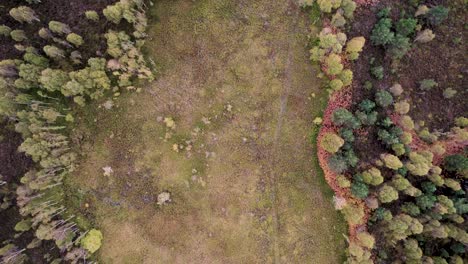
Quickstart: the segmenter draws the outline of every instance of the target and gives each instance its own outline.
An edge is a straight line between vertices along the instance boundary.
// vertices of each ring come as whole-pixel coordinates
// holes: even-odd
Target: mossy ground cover
[[[79,212],[95,215],[95,222],[104,234],[104,242],[99,254],[102,263],[340,263],[345,245],[343,235],[346,229],[340,215],[333,209],[331,192],[324,184],[310,144],[313,118],[319,115],[327,96],[308,61],[306,48],[310,19],[290,2],[206,0],[157,1],[150,12],[153,17],[145,52],[154,62],[159,75],[155,82],[141,85],[141,92],[124,94],[115,100],[111,111],[103,106],[77,120],[76,139],[82,141],[83,159],[75,174],[68,181],[68,187],[81,195],[69,198]],[[170,192],[171,202],[157,205],[157,196],[162,192]],[[112,167],[112,172],[104,173],[104,167]]]

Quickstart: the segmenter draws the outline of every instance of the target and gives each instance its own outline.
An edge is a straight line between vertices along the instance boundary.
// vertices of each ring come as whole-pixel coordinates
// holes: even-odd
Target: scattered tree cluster
[[[10,192],[4,183],[0,184],[0,211],[9,208],[15,201],[24,219],[16,225],[15,230],[20,233],[32,230],[38,240],[53,240],[64,256],[66,263],[77,263],[84,260],[100,248],[102,237],[101,231],[93,229],[89,230],[78,223],[77,216],[68,211],[64,203],[63,181],[74,169],[77,155],[73,150],[69,133],[74,119],[72,109],[76,109],[75,105],[84,106],[88,100],[96,100],[106,96],[111,96],[122,88],[130,88],[135,78],[152,79],[152,73],[147,66],[140,49],[144,43],[145,31],[147,23],[142,0],[123,0],[103,10],[104,17],[113,23],[118,23],[123,19],[132,24],[134,31],[129,35],[123,31],[109,31],[101,37],[107,41],[107,55],[88,58],[83,58],[81,50],[86,47],[85,40],[87,36],[81,36],[72,31],[70,26],[59,21],[44,21],[48,27],[39,28],[37,34],[47,43],[37,47],[39,42],[29,41],[25,31],[0,24],[0,38],[10,38],[19,43],[15,47],[22,53],[22,57],[0,61],[0,117],[13,123],[16,131],[20,133],[24,140],[18,149],[32,158],[36,165],[21,178],[21,185],[16,188],[16,193]],[[11,9],[8,14],[21,25],[28,25],[32,28],[40,19],[32,7],[20,6]],[[19,263],[28,257],[24,254],[26,249],[17,248],[13,243],[0,244],[0,262]],[[94,23],[100,19],[96,11],[90,10],[83,15]]]
[[[346,20],[352,19],[356,4],[353,0],[334,1],[326,0],[322,1],[318,0],[316,2],[304,3],[305,6],[311,6],[319,9],[326,14],[334,12],[331,18],[331,22],[329,27],[324,27],[315,41],[313,46],[310,50],[310,59],[314,62],[318,62],[322,67],[323,71],[329,80],[328,87],[331,91],[337,91],[352,84],[353,78],[353,71],[344,67],[346,61],[352,61],[357,59],[365,44],[365,38],[361,37],[355,37],[349,40],[346,35],[342,30],[343,26],[346,24]]]
[[[403,97],[404,89],[399,83],[385,89],[377,89],[373,95],[347,108],[337,108],[332,115],[331,120],[337,129],[324,135],[319,143],[321,148],[329,153],[328,167],[335,172],[337,186],[348,190],[353,199],[342,201],[337,205],[350,225],[362,225],[366,210],[356,201],[361,200],[369,212],[369,218],[366,223],[367,229],[360,227],[349,241],[346,263],[462,263],[467,260],[466,247],[468,240],[466,221],[468,214],[468,203],[466,192],[468,173],[468,155],[465,149],[457,154],[446,151],[446,142],[456,139],[467,142],[468,138],[466,117],[458,117],[452,130],[446,133],[432,132],[420,122],[414,122],[410,115],[411,103]],[[416,11],[395,13],[388,7],[377,12],[378,20],[371,31],[370,44],[381,46],[394,62],[404,57],[415,43],[427,43],[436,37],[432,30],[448,17],[449,9],[443,6],[426,6],[420,1],[409,1]],[[345,71],[343,62],[355,60],[367,42],[359,37],[348,40],[341,30],[347,22],[340,18],[345,15],[341,6],[345,1],[311,1],[307,5],[318,6],[325,17],[334,10],[340,14],[324,20],[326,25],[322,30],[311,51],[311,59],[321,63],[323,73],[330,78],[330,88],[338,90],[342,87],[341,73]],[[387,70],[372,58],[370,62],[371,75],[378,80],[383,80]],[[382,147],[379,156],[369,157],[366,149],[357,144],[368,144],[370,138]],[[439,85],[434,79],[420,80],[418,92],[423,94]],[[446,99],[453,97],[456,91],[452,89],[445,89],[443,95]],[[414,138],[424,141],[426,148],[418,148]],[[372,89],[372,83],[368,84],[367,91]]]
[[[468,235],[464,224],[468,211],[468,202],[466,198],[466,191],[462,188],[468,176],[468,159],[466,154],[447,155],[442,165],[434,165],[434,156],[444,152],[436,138],[429,150],[414,151],[411,147],[411,136],[414,131],[414,126],[395,124],[388,115],[392,106],[405,122],[413,122],[407,114],[410,105],[406,100],[396,100],[390,92],[382,90],[375,94],[374,100],[366,99],[357,104],[354,114],[343,108],[335,110],[332,120],[336,126],[340,127],[340,136],[331,133],[322,140],[322,147],[333,155],[329,159],[330,168],[340,174],[337,180],[341,188],[348,188],[356,199],[362,199],[372,211],[368,224],[371,234],[379,234],[374,252],[377,257],[376,263],[383,263],[397,260],[406,263],[420,263],[426,261],[440,261],[447,263],[466,258],[463,250],[468,240]],[[375,136],[387,150],[369,166],[360,165],[353,151],[356,130],[365,128],[375,127],[370,131],[375,131]],[[349,263],[368,263],[371,249],[353,241],[349,247]],[[345,206],[342,210],[347,220],[356,219],[360,209],[355,206]],[[464,126],[458,126],[452,129],[452,134],[458,133]],[[462,117],[457,125],[464,125]],[[355,224],[360,221],[352,220]]]
[[[400,59],[404,57],[411,48],[413,42],[425,43],[431,41],[435,36],[431,29],[428,27],[436,26],[443,22],[448,17],[448,9],[442,6],[435,6],[430,8],[422,4],[414,14],[410,14],[402,15],[399,20],[393,21],[391,17],[391,8],[383,8],[378,14],[379,19],[372,31],[370,39],[373,45],[382,46],[386,49],[387,53],[396,59]]]

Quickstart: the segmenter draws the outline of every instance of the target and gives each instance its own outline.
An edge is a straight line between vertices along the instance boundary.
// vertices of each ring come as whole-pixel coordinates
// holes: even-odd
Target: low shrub
[[[338,76],[338,78],[342,81],[343,85],[344,86],[348,86],[352,84],[353,78],[353,73],[352,71],[348,69],[344,69]]]
[[[13,30],[11,28],[5,25],[0,25],[0,36],[4,36],[5,37],[10,36],[10,32]]]
[[[123,16],[123,11],[122,4],[121,6],[118,2],[117,4],[107,6],[103,11],[103,13],[107,20],[108,20],[116,24],[117,24],[122,20]]]
[[[454,191],[460,191],[461,189],[461,185],[457,180],[448,178],[444,180],[444,185],[450,188]]]
[[[326,69],[327,74],[332,75],[337,75],[341,73],[344,67],[341,62],[341,58],[339,55],[332,53],[325,59],[325,63]]]
[[[457,93],[458,92],[454,89],[452,88],[448,88],[444,90],[443,93],[444,98],[449,99],[453,98]]]
[[[402,18],[397,22],[395,26],[396,28],[396,32],[400,35],[406,37],[414,33],[418,24],[418,23],[417,19],[411,18]]]
[[[393,170],[397,170],[403,167],[403,164],[397,156],[390,154],[383,154],[382,153],[381,158],[387,168],[389,168]]]
[[[439,5],[431,8],[429,10],[426,15],[426,18],[429,24],[436,26],[441,24],[442,22],[448,18],[449,13],[449,9],[444,7],[444,6]]]
[[[410,104],[406,101],[399,101],[401,102],[396,102],[394,105],[395,112],[399,114],[403,115],[407,114],[410,110]]]
[[[367,113],[369,113],[374,110],[374,109],[376,105],[372,100],[366,99],[359,103],[359,109]]]
[[[344,151],[343,154],[344,157],[348,165],[355,168],[359,161],[359,159],[353,149],[350,146],[350,148]]]
[[[341,211],[343,214],[346,220],[351,224],[357,224],[361,223],[362,219],[364,216],[365,215],[364,210],[361,206],[351,204],[347,204]]]
[[[74,33],[71,33],[67,35],[66,40],[77,47],[81,46],[84,42],[83,38],[79,35]]]
[[[438,86],[438,84],[435,80],[431,79],[425,79],[421,81],[420,82],[419,90],[420,89],[424,91],[429,91],[433,88]]]
[[[83,238],[80,242],[81,246],[86,249],[91,253],[93,253],[97,251],[101,246],[102,241],[103,237],[102,233],[98,230],[95,229],[91,229]]]
[[[404,57],[408,52],[411,48],[411,42],[410,38],[407,37],[399,34],[396,34],[389,46],[387,52],[395,59],[400,59]]]
[[[409,115],[404,115],[400,117],[399,123],[404,130],[406,131],[410,131],[414,129],[415,127],[414,123],[412,119]]]
[[[50,21],[48,25],[49,29],[53,32],[59,34],[70,34],[71,32],[71,30],[69,26],[63,23],[56,21]]]
[[[363,176],[359,174],[356,174],[353,178],[353,180],[351,186],[351,193],[357,198],[362,199],[366,198],[369,194],[369,189],[368,185],[364,182]]]
[[[347,176],[342,175],[338,175],[336,178],[337,182],[339,187],[344,188],[349,188],[351,186],[351,182],[350,180],[345,177]]]
[[[367,170],[362,173],[362,178],[365,183],[371,185],[375,186],[379,185],[383,183],[384,179],[379,169],[373,167]]]
[[[89,20],[96,22],[99,21],[99,14],[97,12],[93,10],[90,10],[85,12],[85,17]]]
[[[344,144],[344,140],[340,137],[334,133],[326,133],[322,138],[320,144],[321,147],[325,150],[330,153],[336,153],[343,145]]]
[[[352,129],[351,129],[344,128],[340,129],[339,133],[341,137],[342,138],[343,138],[345,142],[349,143],[354,142],[355,138],[354,134]]]
[[[363,37],[355,37],[348,41],[348,42],[346,46],[346,51],[350,60],[356,60],[359,56],[359,54],[362,50],[365,44],[365,38]]]
[[[403,93],[403,89],[401,85],[397,83],[396,83],[390,87],[389,90],[392,94],[394,96],[399,96]]]
[[[345,18],[340,12],[336,12],[333,16],[331,22],[333,26],[339,28],[339,27],[343,27],[346,23],[346,19]]]
[[[393,104],[393,97],[389,92],[384,90],[379,90],[375,95],[375,100],[378,106],[385,107],[392,105],[390,104]]]
[[[331,170],[335,172],[340,174],[348,170],[349,166],[346,160],[343,156],[335,154],[328,159],[328,165]]]
[[[345,264],[357,264],[361,263],[364,264],[368,264],[372,263],[371,258],[371,252],[352,242],[349,244],[348,251],[348,258]]]
[[[408,132],[403,132],[399,137],[399,138],[401,142],[402,143],[407,145],[411,143],[412,141],[412,135]]]
[[[427,151],[423,151],[419,152],[413,152],[409,153],[409,161],[406,162],[406,166],[411,174],[418,176],[422,176],[427,175],[432,165],[433,154],[431,152]]]
[[[416,217],[420,215],[421,213],[421,211],[419,207],[415,204],[411,202],[405,202],[401,207],[401,211],[413,217]]]
[[[342,11],[343,9],[343,14],[346,18],[350,19],[354,17],[353,16],[355,10],[357,6],[355,2],[352,0],[342,0],[341,7]]]
[[[412,186],[408,179],[399,174],[397,174],[392,178],[391,183],[394,188],[399,191],[403,191],[407,189]]]
[[[317,2],[319,6],[321,11],[325,13],[329,13],[333,10],[331,9],[336,9],[340,7],[341,3],[341,0],[317,0]]]
[[[25,22],[30,24],[35,21],[39,21],[39,19],[34,10],[29,7],[25,6],[18,6],[20,7],[12,8],[9,12],[10,16],[17,21],[21,23]]]
[[[411,263],[422,263],[422,260],[423,252],[419,246],[417,240],[413,239],[408,239],[404,241],[404,250],[405,256],[408,262]]]
[[[385,18],[380,19],[375,25],[372,31],[371,36],[370,38],[373,44],[377,46],[380,45],[387,45],[391,43],[394,39],[395,35],[393,31],[392,30],[392,22],[390,18],[389,18],[383,17]]]
[[[141,3],[143,2],[139,1],[125,1],[121,0],[113,5],[110,5],[106,7],[103,11],[103,13],[107,20],[108,20],[116,24],[121,23],[119,22],[123,19],[125,20],[129,23],[134,23],[138,20],[137,19],[135,8],[136,8],[138,2]]]
[[[10,35],[12,39],[18,42],[21,42],[27,39],[26,33],[22,30],[17,29],[10,31]]]
[[[366,125],[371,126],[375,124],[378,118],[378,113],[375,111],[370,112],[368,113],[357,110],[355,113],[356,116],[360,122],[364,125]]]
[[[333,91],[338,91],[342,89],[344,85],[343,81],[339,79],[334,79],[330,81],[329,85],[330,89],[335,90]]]
[[[65,56],[65,52],[61,49],[55,46],[51,45],[45,45],[43,49],[46,55],[51,58],[53,59],[57,59],[64,58]]]
[[[406,153],[406,149],[404,144],[400,143],[395,143],[397,144],[393,144],[391,147],[394,152],[397,156],[401,156],[405,154]]]
[[[468,158],[464,156],[459,154],[454,154],[456,155],[452,155],[445,157],[444,162],[444,167],[447,171],[456,172],[462,172],[468,169]]]
[[[69,81],[69,77],[67,73],[62,70],[58,69],[53,69],[47,68],[41,72],[41,76],[39,79],[41,86],[50,92],[60,91],[65,84]]]
[[[468,127],[468,118],[464,117],[459,117],[455,118],[455,124],[460,127],[463,128]]]
[[[420,31],[417,35],[414,41],[420,43],[426,43],[432,41],[435,37],[436,35],[434,34],[432,30],[428,29],[423,29],[425,30]]]
[[[429,143],[432,143],[437,141],[438,140],[438,136],[435,134],[430,132],[428,128],[425,128],[420,131],[419,130],[418,136],[423,140]]]
[[[379,189],[378,194],[379,200],[383,203],[388,203],[398,200],[398,191],[393,188],[392,186],[388,185],[384,185]]]
[[[375,66],[370,69],[371,71],[372,76],[378,80],[382,80],[384,77],[384,70],[383,66]]]
[[[354,129],[360,127],[360,123],[354,115],[346,109],[344,108],[338,108],[333,112],[332,121],[335,125],[339,126],[343,126],[347,128]]]
[[[359,245],[368,249],[370,249],[374,248],[375,243],[375,239],[370,233],[366,232],[360,232],[356,235]]]

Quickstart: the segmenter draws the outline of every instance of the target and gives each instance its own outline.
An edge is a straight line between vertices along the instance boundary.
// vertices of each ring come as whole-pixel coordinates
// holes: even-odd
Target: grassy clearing
[[[115,101],[115,111],[98,110],[96,120],[81,120],[81,130],[85,134],[86,155],[70,184],[82,190],[89,205],[88,211],[93,212],[105,238],[100,256],[102,263],[339,263],[344,247],[343,234],[345,227],[340,215],[333,209],[330,192],[323,183],[309,138],[313,119],[322,108],[325,95],[306,56],[307,15],[296,16],[298,11],[287,3],[275,4],[265,1],[249,1],[205,0],[195,1],[174,1],[160,1],[151,9],[155,20],[150,28],[146,53],[157,63],[160,76],[140,93],[125,94]],[[170,191],[172,202],[163,206],[156,205],[157,195],[162,191]],[[104,177],[102,169],[110,165],[114,173]]]

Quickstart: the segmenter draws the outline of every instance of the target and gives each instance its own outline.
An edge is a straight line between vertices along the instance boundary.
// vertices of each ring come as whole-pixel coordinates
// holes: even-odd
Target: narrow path
[[[307,57],[308,19],[292,1],[281,2],[240,0],[161,0],[151,9],[156,20],[150,28],[147,52],[160,68],[160,76],[140,93],[126,94],[116,102],[114,111],[101,111],[89,136],[88,155],[79,169],[74,183],[90,196],[88,200],[106,239],[100,252],[102,263],[339,263],[344,246],[342,235],[345,228],[340,216],[333,208],[330,192],[319,176],[319,168],[312,162],[314,153],[309,142],[312,120],[318,113],[325,97]],[[171,192],[171,203],[157,206],[157,195],[164,191]],[[103,177],[101,167],[112,166],[113,175]]]
[[[278,116],[277,126],[275,131],[273,151],[271,163],[272,165],[270,170],[271,176],[271,183],[272,187],[271,198],[274,204],[273,209],[274,216],[273,219],[274,251],[275,263],[281,263],[280,258],[280,246],[279,241],[280,219],[278,211],[280,206],[278,198],[278,177],[278,173],[282,171],[277,169],[278,159],[281,158],[281,152],[279,144],[280,142],[280,137],[282,133],[282,126],[284,122],[284,118],[287,111],[288,99],[291,90],[292,82],[292,75],[294,70],[292,66],[294,57],[293,45],[292,41],[295,36],[297,25],[297,20],[299,16],[299,12],[294,12],[292,25],[287,29],[288,37],[283,41],[287,43],[285,46],[288,51],[285,68],[285,77],[283,83],[283,88],[280,100],[280,106]],[[291,0],[288,5],[294,5]]]

